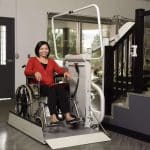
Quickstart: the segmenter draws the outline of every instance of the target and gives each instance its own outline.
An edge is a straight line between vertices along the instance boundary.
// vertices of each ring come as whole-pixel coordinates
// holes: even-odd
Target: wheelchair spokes
[[[61,112],[59,108],[58,107],[58,112],[57,116],[60,121],[60,124],[56,125],[52,125],[49,118],[50,117],[50,113],[48,116],[46,112],[47,104],[47,98],[45,97],[41,97],[39,91],[38,86],[33,85],[33,86],[29,84],[25,84],[18,87],[16,91],[15,108],[15,113],[24,118],[35,123],[40,126],[44,129],[46,127],[50,127],[63,125],[70,128],[70,127],[77,128],[82,121],[81,120],[75,121],[77,122],[68,123],[64,120],[64,116]],[[77,105],[73,99],[68,98],[72,104],[71,108],[72,114],[73,112],[78,119],[79,116],[78,109]]]
[[[18,115],[24,118],[29,119],[30,119],[31,111],[31,105],[32,97],[30,92],[26,85],[21,85],[21,86],[17,88],[16,93],[15,110]]]

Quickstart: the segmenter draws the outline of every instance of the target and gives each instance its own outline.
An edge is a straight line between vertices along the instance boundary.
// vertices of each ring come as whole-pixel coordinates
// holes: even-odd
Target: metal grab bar
[[[79,11],[82,11],[89,8],[94,7],[96,9],[97,15],[98,27],[100,35],[99,38],[100,36],[100,46],[98,47],[101,47],[101,56],[96,58],[90,58],[93,59],[102,59],[102,58],[104,55],[104,49],[102,39],[102,34],[101,25],[100,14],[100,10],[98,6],[99,5],[93,4],[86,6],[81,8],[70,11],[66,11],[66,12],[55,15],[51,18],[52,32],[54,44],[54,47],[55,55],[57,59],[62,59],[58,56],[56,42],[55,31],[54,22],[54,18],[55,18],[68,14],[72,14]]]

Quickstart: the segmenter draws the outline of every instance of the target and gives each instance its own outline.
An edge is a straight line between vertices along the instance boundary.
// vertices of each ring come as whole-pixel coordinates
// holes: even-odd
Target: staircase
[[[115,36],[115,42],[108,46],[105,46],[105,50],[104,83],[104,92],[106,104],[106,112],[105,110],[106,115],[111,115],[111,105],[118,99],[123,96],[127,96],[128,91],[129,92],[142,93],[149,88],[150,75],[149,71],[147,75],[145,71],[144,70],[144,37],[144,16],[146,15],[150,15],[150,11],[146,11],[143,9],[137,9],[135,13],[135,23],[131,22],[128,22],[121,27],[118,32],[118,35]]]
[[[128,93],[126,99],[121,99],[112,104],[112,108],[111,117],[106,117],[104,121],[114,126],[120,127],[126,129],[143,134],[149,136],[150,136],[150,108],[149,110],[150,104],[150,95],[140,94],[132,93]]]
[[[104,123],[117,127],[126,131],[129,130],[128,135],[132,132],[137,133],[141,133],[137,138],[142,135],[147,136],[150,142],[150,94],[146,94],[145,90],[147,90],[150,86],[149,81],[150,83],[150,72],[145,72],[143,68],[144,56],[144,38],[143,40],[144,34],[144,16],[150,15],[150,11],[146,11],[143,9],[137,9],[136,11],[135,24],[130,25],[124,33],[125,34],[120,34],[120,38],[117,39],[116,42],[111,45],[105,47],[105,61],[104,84],[105,106],[106,111],[105,112],[106,116],[104,120]],[[132,46],[137,46],[136,55],[132,55]],[[128,25],[130,24],[125,24]]]

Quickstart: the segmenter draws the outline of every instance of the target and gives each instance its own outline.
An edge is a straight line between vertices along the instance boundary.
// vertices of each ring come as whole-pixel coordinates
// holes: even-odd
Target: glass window
[[[54,22],[55,30],[56,42],[58,53],[58,57],[63,56],[69,53],[69,54],[73,54],[90,52],[94,51],[97,52],[93,55],[101,55],[96,51],[101,51],[97,49],[100,48],[100,40],[98,27],[97,22],[93,23],[89,23],[81,22],[84,20],[79,21],[57,20],[57,18]],[[108,24],[102,24],[102,33],[104,44],[104,45],[109,44],[109,38],[114,35],[114,30],[115,29],[112,30],[112,25],[107,23]],[[52,32],[51,25],[51,21],[49,18],[48,23],[48,28],[47,39],[51,47],[51,55],[54,55],[54,48]],[[110,32],[112,32],[113,31],[113,33]]]
[[[101,56],[100,50],[101,48],[100,40],[100,36],[97,24],[89,23],[83,23],[82,26],[82,53],[90,53],[93,58],[97,58]],[[103,70],[102,72],[102,60],[98,59],[94,59],[90,62],[92,63],[92,67],[94,75],[96,76],[99,81],[96,82],[102,83],[101,82]],[[102,24],[102,32],[103,44],[105,45],[109,44],[110,33],[110,29],[111,25],[108,25]],[[106,42],[107,40],[107,44]]]
[[[0,65],[6,65],[6,26],[2,25],[0,27]]]
[[[97,58],[100,57],[100,47],[101,49],[100,40],[100,36],[97,23],[88,23],[80,21],[71,21],[59,20],[55,20],[54,24],[55,26],[55,33],[56,41],[58,56],[61,58],[68,54],[90,53],[93,58]],[[112,27],[114,27],[110,24],[102,24],[102,36],[104,44],[104,45],[109,44],[109,40],[111,36],[112,36],[115,30],[114,28],[112,31]],[[91,62],[94,75],[98,77],[99,81],[97,82],[101,83],[102,75],[103,71],[102,70],[102,60],[98,59],[93,59]],[[48,31],[48,41],[51,46],[51,56],[55,57],[54,51],[54,47],[52,34],[51,27],[51,20],[49,20]]]
[[[76,23],[72,22],[65,21],[55,20],[55,33],[56,41],[58,56],[61,58],[65,56],[65,55],[69,53],[70,54],[75,54],[76,52],[76,42],[77,34]],[[51,56],[54,56],[55,58],[54,49],[53,39],[52,32],[51,23],[49,20],[48,33],[48,41],[51,47]]]

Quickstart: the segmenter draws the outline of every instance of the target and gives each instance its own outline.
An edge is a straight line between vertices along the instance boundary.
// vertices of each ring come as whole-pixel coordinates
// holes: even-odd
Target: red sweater
[[[54,74],[55,72],[59,74],[64,74],[65,70],[66,71],[65,69],[58,66],[56,62],[52,59],[50,58],[48,59],[48,63],[46,69],[44,69],[44,68],[40,62],[36,57],[31,57],[28,62],[24,72],[26,76],[31,76],[35,74],[35,72],[40,72],[42,77],[42,80],[40,81],[41,83],[42,84],[50,86],[54,84]]]

